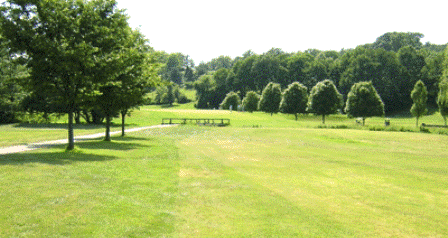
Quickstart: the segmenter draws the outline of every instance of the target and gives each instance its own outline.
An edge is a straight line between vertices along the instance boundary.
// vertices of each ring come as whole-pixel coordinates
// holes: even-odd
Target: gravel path
[[[54,145],[64,144],[68,144],[68,139],[60,139],[62,140],[57,140],[41,142],[24,145],[15,146],[0,148],[0,155],[7,154],[17,153],[34,150]],[[134,128],[125,130],[126,133],[130,132],[134,132],[144,130],[155,128],[161,128],[173,126],[174,125],[155,125],[157,126],[153,126]],[[80,136],[75,137],[75,142],[78,141],[82,140],[98,138],[102,137],[106,134],[104,133],[99,133],[95,134]],[[115,131],[109,134],[113,135],[121,133],[121,129],[120,131]]]

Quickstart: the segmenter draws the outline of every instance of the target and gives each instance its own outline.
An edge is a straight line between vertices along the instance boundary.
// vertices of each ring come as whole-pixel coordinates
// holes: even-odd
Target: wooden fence
[[[230,125],[230,119],[218,118],[163,118],[162,120],[162,124],[181,124],[194,123],[200,125],[220,126],[225,126]]]

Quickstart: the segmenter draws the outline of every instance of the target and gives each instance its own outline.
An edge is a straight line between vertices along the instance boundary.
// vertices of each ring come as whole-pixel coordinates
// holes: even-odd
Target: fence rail
[[[225,126],[230,125],[230,119],[220,118],[163,118],[162,120],[162,124],[180,124],[195,123],[199,125],[203,125],[220,126]]]

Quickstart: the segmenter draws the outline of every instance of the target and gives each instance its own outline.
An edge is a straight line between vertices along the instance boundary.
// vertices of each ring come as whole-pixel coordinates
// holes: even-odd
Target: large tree
[[[336,87],[332,81],[327,79],[316,84],[311,90],[309,99],[308,104],[307,111],[314,113],[317,115],[322,115],[322,121],[325,125],[325,116],[328,115],[337,113],[340,108],[341,108],[343,104],[343,100],[342,96],[338,91]]]
[[[74,112],[83,95],[94,89],[96,84],[109,80],[111,75],[115,75],[116,69],[110,63],[117,59],[114,54],[122,43],[121,39],[125,38],[128,27],[127,18],[123,11],[117,10],[115,0],[97,0],[87,1],[65,0],[45,0],[41,1],[27,0],[8,0],[1,10],[1,32],[4,37],[10,40],[12,48],[19,54],[24,54],[31,71],[30,84],[32,89],[56,96],[60,102],[65,102],[68,115],[68,142],[67,150],[72,150],[74,146],[73,119]]]
[[[424,37],[424,35],[420,33],[416,32],[388,32],[377,38],[376,40],[372,45],[374,49],[382,48],[388,51],[393,51],[398,52],[402,47],[407,46],[411,46],[418,49],[422,47],[422,43],[421,43],[420,39]]]
[[[262,93],[261,98],[259,102],[258,109],[261,111],[266,112],[271,114],[271,116],[279,111],[279,107],[281,100],[281,88],[279,84],[270,82],[264,89]]]
[[[364,126],[365,120],[367,117],[378,116],[384,116],[384,104],[381,99],[373,85],[371,81],[367,82],[361,82],[354,84],[348,94],[348,98],[346,104],[345,111],[349,116],[356,117],[362,117]]]
[[[437,102],[441,116],[443,117],[445,123],[445,127],[447,125],[447,121],[446,117],[448,116],[448,78],[446,78],[441,82],[439,84],[439,92],[437,100]]]
[[[428,93],[425,84],[420,79],[415,85],[411,93],[411,97],[413,101],[413,104],[410,111],[416,118],[416,125],[418,128],[418,124],[419,118],[427,113],[427,97]]]
[[[0,35],[0,124],[14,122],[16,119],[16,113],[19,111],[20,107],[21,100],[26,96],[26,92],[21,83],[28,77],[28,70],[21,63],[21,59],[14,59],[13,55],[11,55],[7,40]]]
[[[298,113],[305,113],[308,101],[308,96],[307,89],[304,85],[297,82],[293,82],[295,83],[290,84],[287,89],[283,92],[282,97],[282,99],[280,105],[280,111],[284,113],[292,114],[296,115],[295,116],[296,121],[298,118]]]
[[[144,103],[144,97],[149,87],[154,87],[159,83],[160,79],[157,74],[157,64],[155,64],[154,54],[151,52],[151,48],[149,47],[145,38],[139,31],[128,29],[129,32],[124,45],[121,46],[120,55],[120,59],[117,63],[116,66],[119,70],[116,78],[113,79],[118,89],[114,99],[119,101],[119,109],[122,120],[122,136],[125,136],[125,119],[131,110],[138,107]]]
[[[253,91],[248,91],[242,102],[244,110],[250,112],[257,111],[258,105],[260,98],[260,97],[257,93]]]
[[[221,108],[224,109],[230,109],[231,106],[233,110],[237,110],[238,106],[241,105],[241,100],[239,96],[234,92],[229,92],[226,96],[223,101],[220,105]]]

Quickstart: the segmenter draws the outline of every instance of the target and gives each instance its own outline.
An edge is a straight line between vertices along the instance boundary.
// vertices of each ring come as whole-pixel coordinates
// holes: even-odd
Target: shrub
[[[234,92],[229,92],[226,96],[222,103],[220,105],[222,109],[229,109],[232,104],[233,110],[236,110],[238,106],[239,105],[241,104],[241,100],[239,96]]]
[[[256,111],[257,110],[260,97],[257,93],[253,91],[249,91],[246,95],[242,102],[244,110],[250,112]]]

